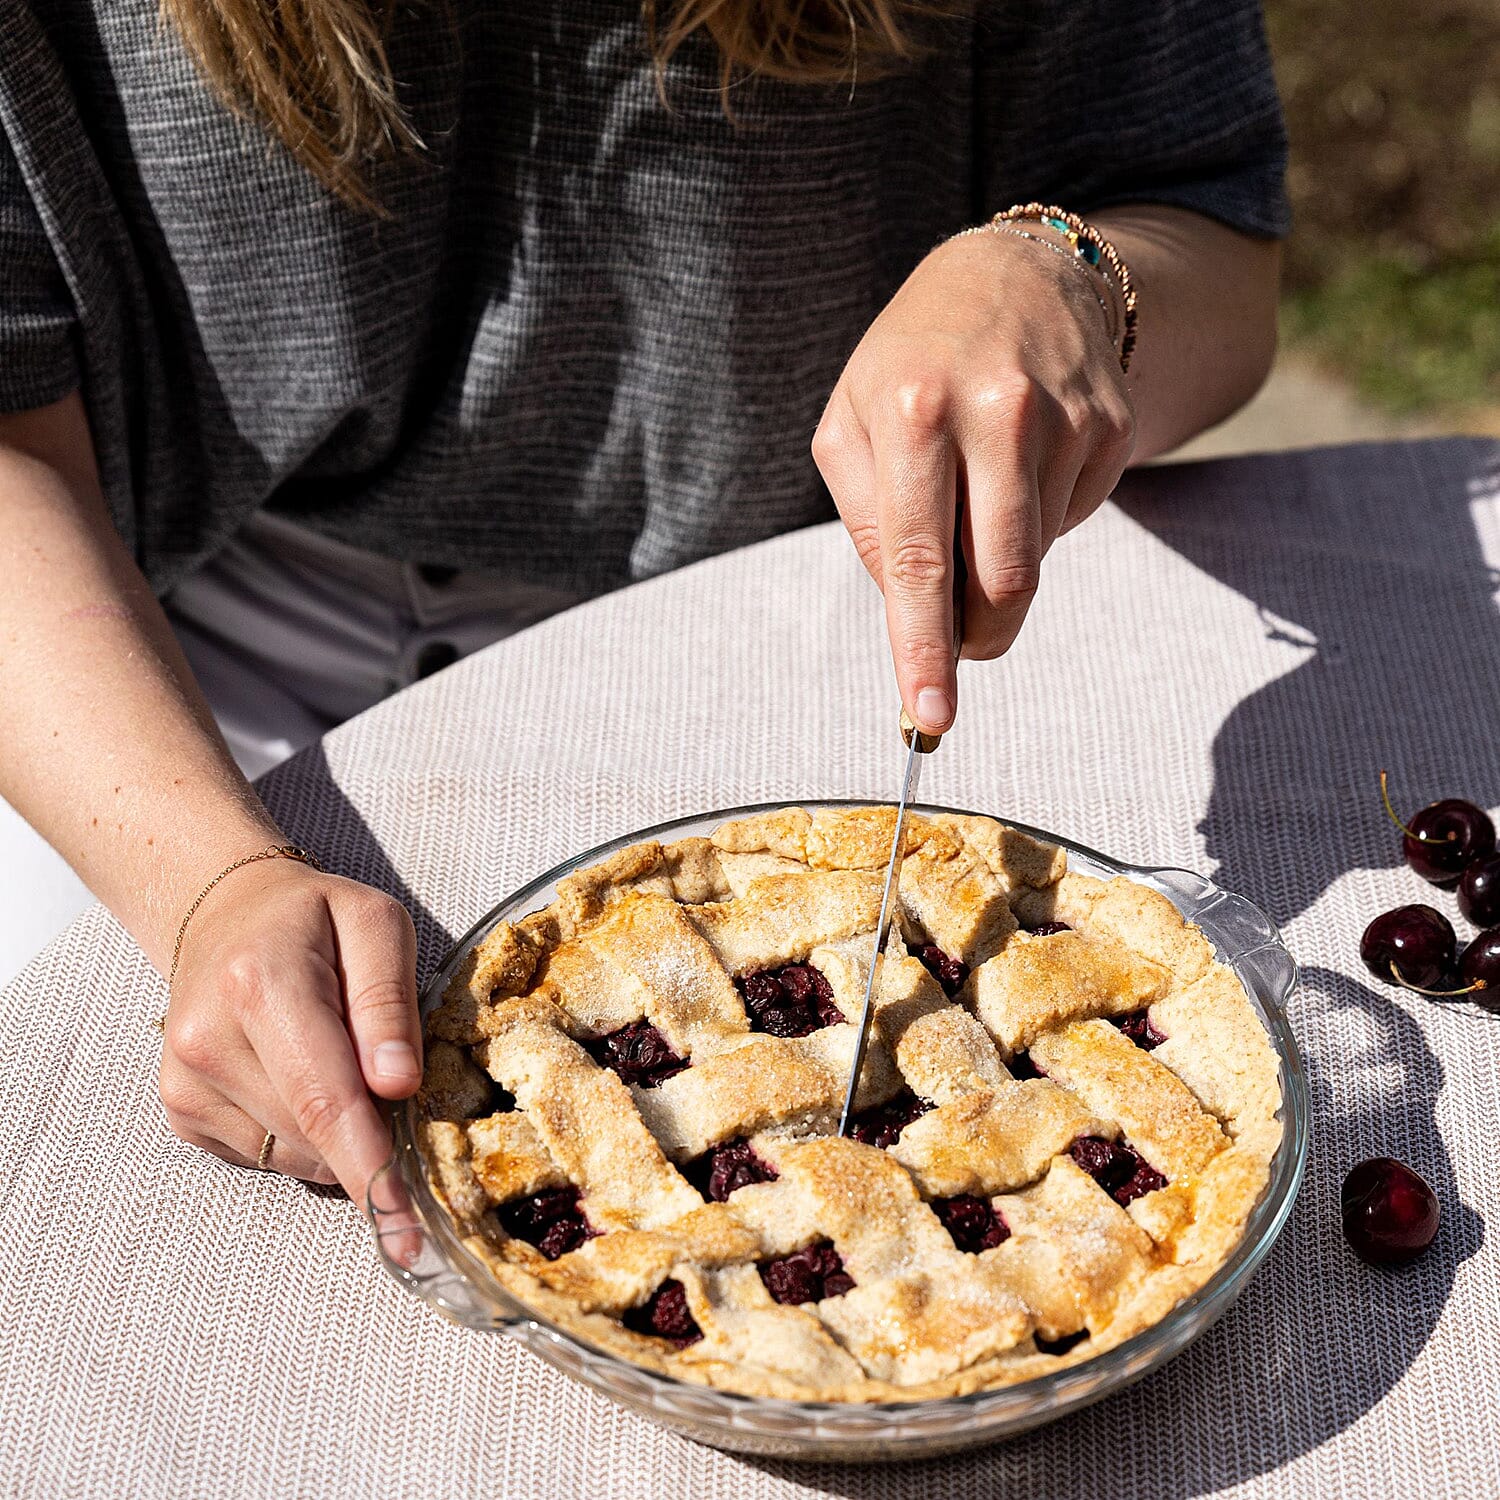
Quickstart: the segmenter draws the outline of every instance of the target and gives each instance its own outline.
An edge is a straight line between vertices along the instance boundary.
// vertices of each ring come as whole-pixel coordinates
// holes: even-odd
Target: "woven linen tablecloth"
[[[1499,445],[1447,441],[1313,452],[1147,471],[1053,553],[1033,616],[1009,658],[962,668],[960,718],[924,777],[923,797],[1048,827],[1126,860],[1198,867],[1275,914],[1305,970],[1292,1015],[1313,1077],[1310,1174],[1287,1232],[1232,1312],[1186,1354],[1129,1391],[999,1448],[899,1467],[808,1466],[728,1456],[674,1437],[577,1386],[499,1337],[451,1328],[384,1277],[354,1206],[284,1179],[232,1169],[175,1141],[154,1097],[164,985],[108,914],[89,911],[0,994],[0,1494],[7,1496],[485,1497],[886,1497],[1165,1500],[1188,1496],[1491,1497],[1500,1493],[1500,1153],[1496,1123],[1500,1019],[1374,983],[1356,957],[1360,930],[1378,911],[1412,900],[1455,906],[1404,868],[1377,794],[1381,765],[1407,810],[1444,794],[1500,804]],[[269,776],[262,793],[288,833],[341,871],[398,893],[417,915],[424,975],[452,939],[501,896],[576,850],[670,817],[760,800],[895,795],[901,751],[879,600],[841,530],[823,526],[715,560],[584,606],[467,660],[370,711]],[[1443,1229],[1425,1259],[1396,1274],[1364,1268],[1342,1244],[1336,1194],[1349,1164],[1382,1153],[1404,1158],[1441,1196]]]

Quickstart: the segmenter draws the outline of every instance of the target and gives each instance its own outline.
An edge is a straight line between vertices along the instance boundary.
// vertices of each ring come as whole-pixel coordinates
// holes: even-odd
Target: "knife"
[[[905,830],[908,813],[916,797],[924,759],[940,744],[941,736],[918,731],[903,708],[900,715],[900,729],[908,749],[884,886],[854,1054],[838,1129],[840,1138],[848,1135],[857,1090],[869,1040],[879,960],[888,943],[899,898],[899,883],[905,848]],[[960,524],[956,524],[953,547],[954,571],[954,655],[957,660],[963,640],[963,601],[966,579]]]

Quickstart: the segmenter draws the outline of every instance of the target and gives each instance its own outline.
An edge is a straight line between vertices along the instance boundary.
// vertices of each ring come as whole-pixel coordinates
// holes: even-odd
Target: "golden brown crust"
[[[852,1053],[893,824],[891,809],[783,809],[724,824],[710,838],[636,844],[562,880],[552,907],[496,929],[467,955],[430,1018],[419,1137],[431,1184],[467,1243],[502,1285],[546,1318],[643,1367],[746,1394],[843,1401],[916,1401],[1015,1382],[1095,1356],[1152,1324],[1209,1278],[1242,1235],[1280,1140],[1277,1058],[1242,986],[1163,896],[1143,886],[1067,872],[1064,852],[986,818],[951,815],[909,820],[899,925],[877,976],[875,1025],[858,1102],[865,1108],[909,1090],[928,1103],[886,1150],[833,1136]],[[747,975],[805,963],[825,978],[838,1022],[792,1038],[752,1029],[740,987]],[[500,1206],[571,1185],[594,1236],[553,1261],[501,1227]],[[854,1287],[812,1303],[778,1305],[757,1267],[830,1240]],[[589,1052],[610,1034],[648,1021],[689,1066],[649,1087],[627,1084]],[[1068,1153],[1081,1136],[1123,1141],[1168,1180],[1122,1208]],[[743,1137],[774,1176],[708,1204],[681,1171],[711,1148]],[[679,1281],[702,1338],[680,1349],[620,1322],[668,1279]],[[990,1204],[1009,1235],[978,1255],[961,1250],[930,1201],[962,1195]],[[973,970],[952,1001],[914,953],[929,943]],[[1108,1021],[1145,1008],[1165,1043],[1148,1053]],[[1081,1333],[1084,1342],[1058,1355],[1036,1343]],[[1020,928],[1058,920],[1075,930],[1041,938]],[[518,1109],[496,1114],[492,1081],[515,1097]],[[1022,1051],[1045,1077],[1013,1078]]]

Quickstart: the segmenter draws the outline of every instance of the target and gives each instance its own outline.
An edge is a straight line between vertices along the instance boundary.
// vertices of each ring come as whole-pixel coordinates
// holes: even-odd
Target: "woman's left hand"
[[[1010,649],[1037,588],[1041,561],[1053,541],[1096,509],[1115,486],[1135,444],[1134,411],[1103,311],[1081,270],[1040,244],[1010,233],[984,232],[948,240],[925,258],[866,332],[835,387],[813,441],[813,455],[866,568],[884,591],[889,634],[902,701],[921,729],[946,731],[956,711],[952,594],[955,505],[962,499],[961,539],[969,576],[964,601],[964,656],[988,660]]]

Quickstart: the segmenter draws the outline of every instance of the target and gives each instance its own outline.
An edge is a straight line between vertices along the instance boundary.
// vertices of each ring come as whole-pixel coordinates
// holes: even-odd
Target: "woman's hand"
[[[188,926],[165,1029],[159,1088],[171,1125],[180,1137],[238,1165],[255,1165],[266,1131],[276,1136],[269,1166],[304,1179],[338,1183],[363,1207],[368,1182],[390,1155],[390,1137],[370,1093],[394,1100],[411,1094],[421,1081],[420,1036],[415,993],[415,936],[410,916],[399,902],[377,890],[277,858],[239,870],[207,900]]]
[[[869,329],[851,357],[829,401],[813,442],[813,454],[863,562],[884,592],[889,633],[903,704],[921,728],[938,733],[950,726],[956,707],[952,598],[955,504],[962,502],[961,539],[969,574],[964,603],[964,656],[983,659],[999,656],[1012,645],[1038,585],[1040,564],[1052,541],[1096,509],[1114,487],[1133,449],[1135,416],[1104,313],[1083,274],[1051,249],[1013,234],[986,231],[949,240],[926,257]]]

